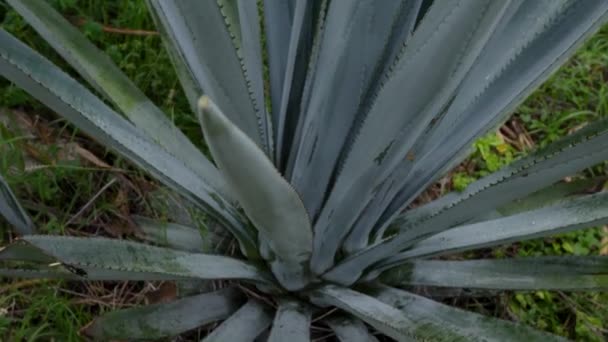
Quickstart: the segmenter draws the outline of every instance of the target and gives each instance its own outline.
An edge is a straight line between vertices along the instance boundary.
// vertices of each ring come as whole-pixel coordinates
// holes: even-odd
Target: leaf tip
[[[211,105],[211,101],[209,97],[207,95],[203,95],[199,98],[198,103],[198,107],[201,112],[209,110]]]
[[[198,103],[198,117],[204,133],[207,137],[213,136],[225,131],[227,124],[226,122],[227,120],[221,111],[211,99],[208,96],[204,95],[199,98]]]

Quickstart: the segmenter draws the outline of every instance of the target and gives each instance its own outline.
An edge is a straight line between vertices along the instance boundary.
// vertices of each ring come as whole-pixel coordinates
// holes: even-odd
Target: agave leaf
[[[383,51],[383,47],[388,39],[393,22],[389,19],[400,6],[400,2],[393,0],[386,1],[382,6],[376,6],[372,0],[346,1],[331,2],[329,6],[316,69],[310,71],[316,73],[313,79],[312,90],[302,128],[304,143],[299,146],[294,166],[291,182],[301,195],[304,202],[313,217],[318,213],[324,198],[330,178],[345,139],[356,116],[357,111],[369,86]]]
[[[584,194],[590,194],[598,191],[606,181],[606,177],[595,177],[597,178],[579,179],[571,181],[560,182],[548,187],[535,192],[523,198],[514,201],[502,206],[491,212],[484,215],[478,216],[466,223],[474,223],[496,218],[514,215],[519,213],[555,204],[574,197]]]
[[[35,228],[29,216],[19,203],[8,185],[2,176],[0,174],[0,216],[4,217],[14,228],[18,234],[24,235],[28,234],[32,234],[35,232]]]
[[[608,192],[602,192],[559,203],[555,205],[525,212],[507,217],[456,227],[418,242],[411,249],[393,256],[382,263],[380,267],[413,258],[435,256],[484,247],[531,239],[598,225],[608,223]]]
[[[446,80],[435,95],[427,90],[427,95],[434,96],[432,101],[419,113],[410,118],[405,130],[401,131],[374,160],[378,165],[378,172],[385,170],[390,170],[388,174],[376,179],[376,183],[381,182],[373,188],[372,197],[361,204],[367,204],[353,223],[352,230],[344,242],[343,251],[351,254],[367,246],[370,233],[395,195],[403,185],[402,181],[408,174],[417,157],[417,149],[432,128],[434,122],[439,120],[446,110],[455,99],[456,94],[467,74],[475,65],[479,56],[486,48],[486,43],[491,35],[501,23],[518,1],[508,1],[489,6],[481,3],[481,10],[486,12],[477,18],[477,29],[463,43],[469,45],[457,57],[457,63],[451,73],[444,76]],[[429,12],[428,20],[435,19],[436,9],[434,6]],[[384,99],[387,104],[397,101],[392,96]],[[406,47],[401,58],[408,58],[408,47]],[[381,92],[377,101],[383,101]],[[444,24],[440,22],[438,30]],[[390,89],[390,80],[386,85]],[[406,79],[405,82],[416,83]],[[369,114],[372,119],[373,110]],[[415,104],[416,100],[408,102]],[[452,13],[447,16],[457,15]],[[416,43],[413,38],[412,44]],[[426,89],[423,84],[422,90]]]
[[[313,69],[316,64],[319,51],[319,38],[322,34],[327,0],[304,0],[296,1],[292,21],[281,95],[280,106],[273,108],[273,125],[275,132],[276,155],[275,159],[280,171],[286,169],[290,156],[290,152],[294,150],[301,137],[301,131],[298,126],[303,117],[311,87],[310,81],[311,73],[307,71]],[[288,170],[285,174],[292,174]]]
[[[380,230],[388,224],[426,187],[466,157],[468,148],[474,140],[499,124],[532,91],[545,80],[593,33],[606,21],[608,9],[608,3],[600,0],[584,1],[523,1],[490,40],[480,59],[463,84],[444,118],[432,128],[433,134],[429,134],[414,152],[417,160],[406,178],[402,176],[398,192],[374,228]],[[445,126],[441,131],[438,126]],[[451,120],[452,115],[457,119]]]
[[[183,52],[179,47],[177,40],[174,36],[174,32],[166,28],[163,23],[164,17],[162,17],[155,11],[151,0],[146,0],[146,4],[149,13],[162,39],[163,44],[174,67],[178,78],[190,105],[192,112],[195,113],[196,111],[198,99],[203,93],[201,86],[195,79],[195,76],[193,72],[190,68],[186,59],[183,54]]]
[[[39,267],[18,268],[14,267],[12,268],[0,267],[0,277],[20,278],[29,279],[54,279],[77,280],[82,280],[83,278],[63,268],[43,266],[37,266]]]
[[[85,334],[97,340],[132,339],[156,339],[173,336],[212,322],[224,319],[237,310],[243,299],[238,291],[232,288],[227,288],[210,293],[206,293],[181,299],[168,303],[157,304],[111,312],[95,320],[83,330]]]
[[[21,243],[17,242],[4,247],[0,247],[0,261],[22,261],[38,263],[51,263],[55,261],[55,259],[42,252],[41,250],[35,247],[25,243]]]
[[[75,267],[70,265],[65,265],[58,263],[53,263],[48,265],[29,265],[26,267],[22,265],[18,266],[8,265],[5,267],[0,268],[0,276],[4,277],[34,279],[56,279],[76,281],[175,281],[186,281],[190,278],[166,274],[135,272],[105,269],[92,266],[88,267],[84,266]]]
[[[405,156],[422,130],[449,102],[460,82],[472,65],[497,25],[510,1],[505,1],[495,4],[481,0],[462,3],[456,0],[443,2],[441,6],[432,6],[424,20],[414,33],[407,45],[400,53],[386,78],[361,126],[356,129],[357,133],[356,138],[348,148],[348,153],[339,178],[337,186],[345,186],[359,174],[371,167],[380,165],[389,170]],[[433,56],[433,69],[424,69],[430,56]],[[391,154],[394,160],[389,163],[385,162]],[[412,79],[421,79],[425,82],[412,82]],[[457,51],[456,55],[447,51]],[[408,93],[412,96],[401,96]],[[400,153],[392,153],[395,149]],[[391,121],[389,126],[384,124]]]
[[[365,93],[352,129],[350,131],[345,144],[346,149],[342,152],[348,152],[353,142],[357,139],[358,131],[370,109],[377,98],[377,95],[384,86],[389,76],[393,74],[394,68],[404,53],[411,39],[417,18],[422,15],[423,8],[422,7],[424,1],[420,0],[399,0],[399,8],[395,11],[391,31],[385,43],[380,61],[377,64],[378,69],[373,73],[370,85]],[[342,167],[341,160],[340,167]]]
[[[222,342],[226,341],[235,342],[245,342],[252,341],[266,329],[272,322],[272,309],[255,299],[251,299],[231,316],[202,340],[201,342]]]
[[[401,231],[415,238],[423,234],[429,234],[443,230],[474,217],[478,213],[495,209],[543,188],[567,176],[585,168],[608,159],[608,120],[602,120],[593,124],[542,149],[525,158],[519,160],[491,175],[483,178],[473,183],[462,193],[454,193],[441,200],[441,206],[435,206],[433,211],[424,216],[419,216],[415,221],[408,219],[406,215],[400,223]]]
[[[235,49],[240,60],[243,61],[243,58],[241,54],[242,42],[243,44],[242,33],[240,15],[240,11],[238,7],[238,1],[230,0],[217,0],[216,3],[222,16],[226,29],[228,32],[232,43]]]
[[[197,229],[173,223],[162,222],[152,219],[140,216],[133,216],[132,218],[142,232],[143,233],[141,237],[145,240],[159,245],[190,252],[211,252],[216,245],[221,239],[211,232],[206,232],[203,240],[202,233]]]
[[[262,54],[262,39],[258,6],[258,1],[241,0],[237,0],[237,3],[242,40],[240,48],[248,79],[251,83],[250,88],[252,99],[255,106],[259,108],[261,119],[260,123],[266,139],[265,143],[269,150],[269,155],[272,159],[275,156],[273,150],[274,146],[271,119],[266,109],[264,94],[264,84]]]
[[[266,47],[268,55],[268,66],[270,86],[270,91],[271,107],[274,114],[278,114],[281,105],[283,85],[284,83],[288,53],[296,3],[295,0],[276,1],[274,0],[263,0],[263,8],[266,42]],[[275,135],[278,128],[275,121],[273,121]],[[273,115],[273,120],[277,120],[279,115]]]
[[[339,341],[344,342],[379,342],[373,335],[372,336],[365,325],[359,320],[344,316],[339,316],[326,320],[327,323],[336,335]]]
[[[305,274],[312,246],[312,233],[308,215],[298,195],[288,182],[282,178],[269,159],[248,137],[229,121],[215,105],[208,98],[202,97],[200,103],[200,118],[207,141],[211,151],[243,209],[259,231],[261,236],[268,244],[279,260],[274,266],[281,283],[289,289],[296,285]]]
[[[346,288],[333,285],[326,285],[311,292],[311,300],[335,306],[347,312],[364,321],[382,333],[398,341],[414,341],[418,339],[415,333],[416,323],[399,310],[365,294]]]
[[[46,278],[76,280],[112,280],[116,281],[135,280],[145,280],[149,281],[160,280],[169,280],[188,279],[187,277],[183,277],[167,274],[134,272],[119,270],[105,269],[96,265],[80,265],[77,267],[56,262],[56,258],[44,253],[42,250],[30,244],[18,242],[7,246],[0,248],[0,261],[2,261],[4,267],[0,269],[0,275],[13,277],[32,278]],[[24,261],[28,265],[23,265]],[[13,262],[17,262],[16,266]]]
[[[0,73],[30,93],[49,107],[107,146],[116,150],[172,188],[177,190],[209,213],[233,233],[240,243],[245,255],[256,257],[255,237],[244,225],[242,218],[233,206],[188,167],[166,151],[139,130],[113,111],[98,98],[47,60],[4,31],[0,29]]]
[[[502,16],[509,1],[489,2],[484,0],[460,2],[456,0],[442,2],[442,6],[432,6],[426,18],[414,33],[405,50],[381,89],[364,120],[357,129],[356,137],[351,145],[346,147],[348,152],[336,178],[336,183],[315,227],[315,243],[313,252],[312,267],[317,274],[330,268],[337,249],[361,211],[378,190],[377,186],[404,157],[433,118],[445,107],[484,46]],[[368,233],[375,222],[373,218],[370,223],[365,220],[360,224],[352,244],[366,246]],[[353,187],[362,188],[361,196],[347,196]],[[427,69],[429,57],[433,55],[433,68]],[[370,175],[371,181],[360,175]],[[413,78],[425,82],[412,82]],[[382,214],[382,210],[378,210],[377,217]],[[453,50],[461,52],[454,56]],[[392,192],[396,192],[395,187],[390,187]]]
[[[562,181],[504,205],[489,213],[483,213],[467,223],[474,223],[497,218],[504,216],[508,216],[531,210],[536,209],[562,201],[567,198],[577,196],[593,190],[605,182],[603,177],[597,178],[579,179],[569,182]],[[454,192],[445,195],[433,201],[413,209],[409,210],[397,217],[390,228],[397,228],[401,226],[407,226],[408,222],[419,222],[427,219],[445,207],[456,198],[460,196],[458,192]]]
[[[311,309],[297,302],[289,300],[284,300],[279,303],[279,307],[273,322],[271,332],[267,342],[282,342],[286,341],[293,342],[310,342]]]
[[[433,260],[417,260],[386,272],[382,274],[381,278],[384,283],[395,286],[412,285],[470,288],[479,289],[536,290],[604,290],[608,288],[608,257],[538,257],[494,260],[477,260],[455,261]]]
[[[92,44],[83,34],[66,20],[45,1],[27,0],[10,0],[9,4],[30,23],[37,32],[71,65],[93,86],[115,104],[134,124],[145,132],[170,153],[182,162],[190,167],[201,177],[214,188],[226,195],[225,185],[221,176],[213,165],[167,117],[164,113],[147,98],[112,61],[109,57]]]
[[[291,70],[291,62],[300,65],[294,69],[299,72],[292,77],[297,81],[292,87],[291,94],[295,94],[290,102],[291,106],[287,110],[288,114],[278,113],[287,117],[280,119],[284,124],[284,128],[278,127],[284,132],[278,132],[276,137],[285,136],[280,141],[277,137],[276,145],[282,147],[282,154],[277,156],[277,160],[287,179],[291,179],[294,169],[298,149],[303,142],[303,129],[305,117],[313,89],[314,80],[316,76],[316,70],[319,60],[321,45],[325,31],[326,14],[328,10],[329,0],[307,0],[312,1],[313,13],[306,17],[312,21],[306,21],[307,25],[304,28],[304,34],[300,36],[299,43],[293,40],[295,33],[300,29],[295,26],[292,30],[292,39],[290,40],[287,70]],[[298,6],[295,18],[299,17],[300,10]],[[292,61],[297,51],[299,59]],[[307,63],[307,67],[303,67],[302,63]]]
[[[552,67],[572,42],[580,37],[602,14],[604,5],[599,1],[578,4],[564,0],[542,0],[533,2],[521,1],[515,2],[508,14],[473,68],[464,81],[458,95],[451,107],[437,127],[429,141],[442,137],[440,141],[450,139],[443,134],[453,133],[458,124],[467,119],[475,121],[469,123],[469,134],[479,129],[479,124],[485,124],[485,120],[494,119],[493,115],[468,112],[467,106],[480,104],[486,101],[494,106],[500,105],[500,101],[520,95],[517,88],[526,87],[546,68]],[[530,73],[510,75],[511,71],[523,67]],[[551,35],[558,35],[560,39],[550,39]],[[494,107],[492,114],[498,108]],[[500,94],[496,91],[501,88]],[[578,11],[578,16],[573,13]]]
[[[415,221],[406,217],[399,221],[400,228],[398,233],[354,255],[332,270],[326,277],[333,280],[344,279],[345,283],[354,281],[363,269],[404,249],[423,238],[437,233],[473,218],[480,213],[487,212],[534,192],[584,168],[608,159],[608,120],[602,120],[558,141],[547,147],[534,153],[530,156],[517,161],[499,171],[477,181],[470,185],[464,192],[451,194],[447,199],[441,201],[442,206],[429,205],[434,211],[423,216],[416,214]]]
[[[370,102],[374,102],[372,94],[376,94],[385,80],[385,76],[391,74],[391,70],[399,59],[399,55],[404,51],[412,35],[416,22],[416,18],[420,15],[421,11],[422,0],[398,0],[399,4],[399,8],[395,12],[390,35],[384,46],[384,50],[379,67],[383,68],[381,72],[378,72],[368,92]],[[363,107],[368,108],[365,103]]]
[[[567,341],[564,338],[542,332],[525,325],[493,318],[451,307],[408,292],[387,287],[379,287],[371,291],[372,295],[379,301],[396,308],[397,312],[407,316],[412,325],[402,327],[412,332],[418,339],[432,341]]]
[[[259,22],[257,1],[231,0],[219,0],[217,2],[238,57],[250,94],[251,101],[255,109],[258,116],[258,123],[263,145],[268,152],[268,155],[272,157],[273,142],[269,124],[269,118],[265,109],[264,90],[262,71],[261,36]]]
[[[215,100],[230,115],[230,119],[258,145],[269,154],[267,134],[264,130],[266,117],[263,109],[264,103],[257,103],[247,69],[241,53],[240,29],[233,26],[238,24],[238,14],[235,3],[228,1],[202,1],[190,0],[175,2],[171,1],[149,0],[150,8],[165,33],[175,42],[171,46],[179,51],[179,55],[184,61],[198,87]]]
[[[269,282],[267,276],[256,267],[246,262],[228,257],[213,255],[189,253],[128,241],[103,238],[85,238],[31,235],[27,235],[23,240],[63,263],[75,267],[88,267],[132,273],[150,273],[163,274],[179,278],[216,279],[241,279],[265,283]]]

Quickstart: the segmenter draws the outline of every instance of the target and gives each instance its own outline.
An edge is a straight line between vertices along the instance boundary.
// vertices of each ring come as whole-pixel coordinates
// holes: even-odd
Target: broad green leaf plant
[[[170,302],[112,312],[92,322],[83,332],[96,340],[146,340],[174,336],[216,321],[217,327],[202,341],[311,341],[311,322],[326,325],[340,341],[416,340],[433,341],[560,341],[557,337],[520,324],[468,312],[433,300],[433,291],[456,290],[608,290],[608,257],[543,257],[491,260],[445,260],[437,257],[608,223],[608,192],[584,192],[593,181],[562,183],[565,177],[608,159],[608,120],[596,122],[469,185],[463,190],[409,210],[418,195],[466,157],[474,141],[504,121],[512,110],[572,54],[580,44],[604,23],[608,12],[608,0],[352,0],[213,0],[147,1],[190,104],[199,119],[213,162],[198,150],[172,122],[106,56],[43,0],[6,0],[80,75],[103,99],[4,30],[0,30],[0,73],[90,136],[151,174],[231,234],[238,246],[236,254],[217,253],[196,229],[175,224],[163,225],[148,218],[136,218],[143,235],[141,241],[37,235],[34,224],[4,181],[0,181],[0,212],[22,237],[0,251],[1,276],[58,278],[78,281],[99,280],[177,281],[198,284],[198,292]],[[211,292],[208,282],[217,280],[229,285]],[[424,296],[411,291],[421,286],[427,290]]]

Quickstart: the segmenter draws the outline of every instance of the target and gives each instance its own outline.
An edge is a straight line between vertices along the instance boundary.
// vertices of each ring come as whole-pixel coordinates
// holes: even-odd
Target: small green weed
[[[89,321],[93,317],[87,306],[74,303],[74,298],[67,294],[61,293],[59,283],[47,281],[35,283],[32,281],[23,281],[3,286],[0,290],[5,290],[0,297],[0,336],[10,336],[10,341],[80,341],[78,334],[78,329]],[[26,288],[21,288],[14,285],[25,286],[28,282],[36,287]],[[13,307],[19,309],[13,311]],[[10,309],[11,315],[7,315]]]

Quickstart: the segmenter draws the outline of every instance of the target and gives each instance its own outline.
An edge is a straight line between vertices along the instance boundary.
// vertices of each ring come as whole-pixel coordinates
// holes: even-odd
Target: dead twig
[[[117,178],[112,178],[109,182],[100,189],[79,211],[68,220],[65,225],[68,226],[72,223],[88,209],[99,197],[104,192],[112,185],[117,182]]]
[[[100,24],[95,23],[100,26],[102,31],[107,33],[128,35],[141,36],[156,36],[160,34],[156,31],[147,30],[124,28],[118,28]],[[85,18],[75,18],[73,17],[68,19],[72,24],[76,26],[81,27],[92,21]]]

